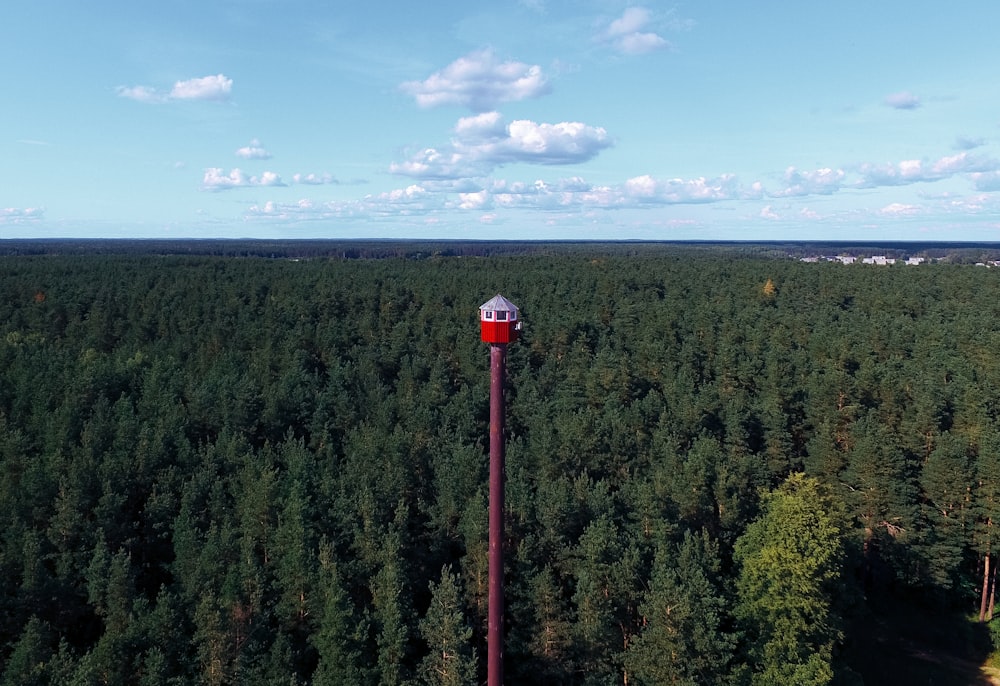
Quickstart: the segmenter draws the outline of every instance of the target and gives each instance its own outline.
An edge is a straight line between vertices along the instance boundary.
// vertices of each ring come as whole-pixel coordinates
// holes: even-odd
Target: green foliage
[[[470,642],[472,631],[464,616],[457,577],[447,565],[442,570],[439,584],[430,583],[431,601],[426,614],[419,622],[419,632],[428,645],[428,651],[419,666],[420,683],[430,686],[462,686],[476,682],[476,660]]]
[[[705,534],[686,533],[680,545],[662,544],[658,547],[653,565],[649,589],[644,595],[640,608],[643,618],[642,632],[631,644],[626,655],[626,664],[639,684],[679,684],[689,685],[719,683],[725,678],[734,653],[735,635],[725,630],[727,600],[719,587],[720,562],[718,545]]]
[[[0,662],[5,683],[411,683],[437,673],[428,632],[451,636],[467,683],[484,680],[487,578],[488,351],[478,338],[476,306],[499,290],[521,306],[527,329],[508,353],[507,675],[521,684],[723,683],[743,676],[798,684],[842,675],[833,651],[847,631],[834,595],[882,601],[918,597],[944,612],[989,600],[1000,519],[999,334],[982,323],[996,316],[1000,285],[992,271],[944,265],[915,269],[848,268],[700,248],[549,246],[543,249],[437,246],[428,253],[391,245],[358,244],[322,258],[319,246],[302,246],[313,259],[295,261],[242,256],[67,255],[0,257],[0,566]]]
[[[842,638],[841,625],[835,605],[836,592],[841,580],[845,555],[843,519],[835,503],[817,480],[795,473],[763,499],[761,516],[749,525],[736,544],[734,554],[740,568],[737,584],[738,603],[735,610],[747,638],[747,650],[753,669],[753,684],[830,684],[834,675],[832,662],[834,646]]]

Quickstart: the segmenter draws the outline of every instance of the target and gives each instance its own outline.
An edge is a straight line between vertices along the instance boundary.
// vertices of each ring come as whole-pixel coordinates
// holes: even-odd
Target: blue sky
[[[98,0],[11,0],[0,33],[0,237],[231,237],[328,238],[631,239],[1000,240],[1000,52],[995,47],[1000,4],[992,0],[950,3],[889,0],[835,3],[710,0],[680,3],[540,0],[331,3],[308,0],[179,0],[157,3]]]

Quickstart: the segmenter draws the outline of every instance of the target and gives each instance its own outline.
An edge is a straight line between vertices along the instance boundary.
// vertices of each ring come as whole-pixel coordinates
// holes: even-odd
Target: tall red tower
[[[491,376],[490,407],[490,462],[489,535],[487,668],[488,686],[502,686],[503,682],[504,578],[503,546],[504,532],[504,503],[505,461],[503,436],[505,419],[504,388],[507,344],[516,341],[521,327],[518,308],[500,294],[480,306],[481,340],[490,344]]]

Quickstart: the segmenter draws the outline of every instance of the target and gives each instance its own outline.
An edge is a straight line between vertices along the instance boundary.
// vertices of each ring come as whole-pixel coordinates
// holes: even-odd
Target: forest
[[[0,255],[0,685],[180,684],[454,685],[486,682],[489,346],[479,341],[478,306],[500,292],[520,307],[524,332],[507,353],[505,682],[519,685],[796,684],[933,683],[978,683],[940,660],[918,663],[911,680],[903,669],[916,658],[889,635],[919,628],[971,664],[981,664],[1000,641],[994,618],[995,524],[1000,515],[1000,272],[956,264],[877,267],[667,248],[495,254],[280,259],[252,256],[106,254]]]

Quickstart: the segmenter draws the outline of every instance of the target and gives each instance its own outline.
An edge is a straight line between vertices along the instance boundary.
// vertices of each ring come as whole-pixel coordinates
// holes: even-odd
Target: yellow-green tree
[[[764,495],[762,514],[750,524],[735,544],[735,558],[739,565],[736,614],[747,637],[746,649],[752,684],[813,686],[832,683],[834,677],[833,648],[841,636],[840,622],[834,603],[835,592],[840,582],[845,558],[845,524],[839,508],[818,480],[797,473],[791,475],[775,490]]]

